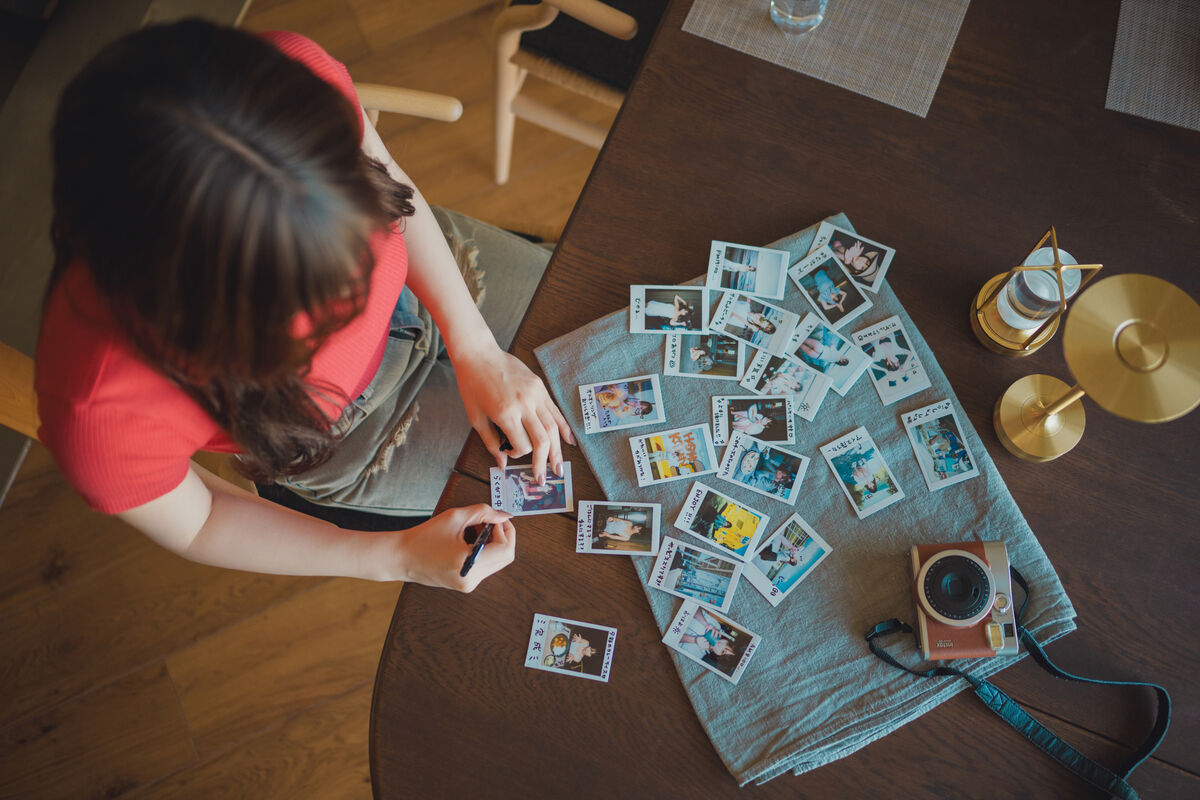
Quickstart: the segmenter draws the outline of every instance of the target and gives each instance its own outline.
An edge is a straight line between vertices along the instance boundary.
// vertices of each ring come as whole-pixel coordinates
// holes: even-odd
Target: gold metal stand
[[[1002,394],[993,412],[997,436],[1008,451],[1025,460],[1039,462],[1051,461],[1071,450],[1081,438],[1086,418],[1080,399],[1085,395],[1113,414],[1143,422],[1164,422],[1183,416],[1200,404],[1200,305],[1167,281],[1146,275],[1122,274],[1098,282],[1078,297],[1064,328],[1064,356],[1077,382],[1073,387],[1049,375],[1035,374],[1019,379]]]
[[[1049,241],[1053,254],[1053,264],[1022,264],[990,279],[975,296],[970,312],[970,321],[972,329],[979,341],[992,352],[1011,357],[1024,357],[1032,354],[1053,337],[1059,326],[1059,319],[1066,312],[1068,299],[1065,295],[1064,271],[1075,270],[1081,273],[1080,286],[1074,291],[1079,292],[1103,266],[1099,264],[1062,264],[1055,229],[1052,225],[1026,257],[1026,262]],[[1059,297],[1058,308],[1037,327],[1031,330],[1016,329],[1004,322],[999,313],[997,299],[1008,283],[1017,273],[1027,271],[1053,272],[1058,285]]]
[[[1018,457],[1031,462],[1046,462],[1059,457],[1072,449],[1081,439],[1085,425],[1085,410],[1079,401],[1086,393],[1077,385],[1073,387],[1050,375],[1035,374],[1020,379],[1007,389],[995,405],[994,424],[997,435],[1004,447]]]
[[[999,274],[988,280],[980,290],[971,308],[970,323],[973,331],[981,344],[993,352],[1010,357],[1025,357],[1034,353],[1055,335],[1059,326],[1059,319],[1055,317],[1031,335],[1028,331],[1019,330],[1008,325],[1000,317],[995,298],[1012,275],[1012,271]]]

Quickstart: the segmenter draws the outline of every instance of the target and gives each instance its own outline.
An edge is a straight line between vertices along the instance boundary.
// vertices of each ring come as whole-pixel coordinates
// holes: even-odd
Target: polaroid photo
[[[581,553],[639,556],[655,556],[659,550],[661,505],[653,503],[581,501],[578,505],[576,552]]]
[[[764,441],[788,444],[795,443],[794,403],[791,394],[770,396],[713,396],[712,401],[713,436],[714,445],[721,446],[727,444],[733,432],[742,432],[756,437]]]
[[[707,288],[690,286],[631,285],[630,290],[630,332],[662,334],[673,333],[704,333],[708,330],[710,301]]]
[[[902,419],[915,455],[930,492],[935,491],[967,480],[980,474],[977,462],[967,446],[952,402],[947,399],[904,414]]]
[[[696,482],[690,491],[675,521],[675,527],[716,547],[720,551],[743,561],[752,552],[755,543],[765,531],[769,522],[769,516],[734,500],[703,483]]]
[[[785,293],[787,272],[790,255],[787,251],[756,247],[714,240],[711,244],[706,284],[711,289],[722,291],[734,291],[771,299],[782,299]]]
[[[524,664],[528,668],[569,675],[604,682],[609,680],[617,630],[611,627],[581,622],[545,614],[535,614]]]
[[[828,246],[843,265],[851,278],[863,288],[877,294],[895,254],[895,250],[887,246],[823,221],[819,227],[810,250],[810,254],[822,246]]]
[[[780,356],[775,356],[759,350],[748,367],[740,385],[750,391],[765,395],[791,397],[794,412],[807,421],[813,421],[831,385],[830,379],[825,375],[805,365]]]
[[[903,499],[904,494],[865,427],[860,427],[846,435],[830,442],[820,448],[821,452],[859,519],[864,518]]]
[[[658,374],[650,374],[579,386],[579,391],[585,430],[587,434],[666,422],[665,410]]]
[[[788,345],[787,356],[823,374],[830,379],[832,389],[843,397],[866,370],[870,362],[864,351],[824,322],[817,315],[809,313],[801,320]]]
[[[739,380],[744,375],[748,346],[732,338],[713,333],[697,334],[672,334],[665,337],[664,375],[724,380]]]
[[[800,289],[818,315],[834,328],[840,328],[863,314],[872,306],[872,302],[849,276],[841,263],[828,247],[822,247],[789,268],[789,275]]]
[[[742,564],[733,559],[686,543],[672,537],[665,537],[648,581],[649,586],[687,600],[692,600],[718,611],[726,611],[731,603],[742,568]]]
[[[714,313],[710,326],[713,332],[729,336],[746,343],[753,348],[779,354],[783,352],[799,320],[798,315],[755,298],[734,292],[724,294]]]
[[[761,641],[761,637],[722,615],[702,607],[697,602],[685,601],[670,624],[662,641],[667,646],[736,685]]]
[[[865,352],[870,360],[868,372],[883,404],[888,405],[931,387],[930,380],[909,339],[898,316],[894,316],[852,334],[852,341]]]
[[[778,606],[804,578],[808,576],[826,557],[832,550],[831,546],[820,537],[800,515],[794,514],[775,531],[763,543],[747,564],[745,577],[767,600],[772,606]]]
[[[810,460],[808,457],[786,450],[742,433],[735,433],[725,451],[717,476],[721,478],[790,505],[795,503]]]
[[[573,510],[573,494],[570,462],[563,462],[563,476],[559,477],[547,468],[544,484],[537,484],[531,465],[511,465],[504,468],[492,467],[490,473],[492,507],[517,516],[563,512]]]
[[[663,432],[629,438],[638,484],[641,487],[717,472],[717,460],[708,425],[697,425]]]

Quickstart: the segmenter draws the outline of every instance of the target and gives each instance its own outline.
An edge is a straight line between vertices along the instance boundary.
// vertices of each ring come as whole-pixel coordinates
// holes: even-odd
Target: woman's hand
[[[514,560],[516,532],[509,515],[484,504],[449,509],[416,527],[397,533],[396,545],[402,560],[401,578],[406,581],[469,593],[490,575],[504,568]],[[459,573],[472,547],[464,539],[464,532],[469,526],[492,522],[495,527],[487,544],[481,550],[473,566],[464,578]]]
[[[549,394],[543,382],[518,359],[493,344],[453,358],[458,384],[471,424],[501,467],[506,465],[508,456],[520,457],[531,453],[534,476],[540,482],[544,480],[547,462],[556,475],[562,474],[562,439],[573,445],[575,440],[567,422]],[[505,434],[512,448],[508,452],[500,450],[500,437],[496,427]]]

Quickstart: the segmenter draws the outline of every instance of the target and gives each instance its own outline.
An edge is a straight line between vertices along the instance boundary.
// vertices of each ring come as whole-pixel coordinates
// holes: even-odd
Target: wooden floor
[[[0,513],[0,797],[33,798],[369,798],[367,742],[369,702],[377,661],[400,585],[348,580],[262,576],[197,566],[167,553],[115,520],[89,511],[63,480],[42,447],[34,445]],[[430,200],[499,225],[555,239],[562,230],[597,152],[518,121],[511,182],[502,188],[491,184],[489,24],[495,5],[477,0],[257,0],[243,25],[250,30],[289,29],[311,36],[347,64],[354,79],[450,93],[464,100],[465,116],[454,125],[385,116],[379,125],[389,148]],[[533,87],[539,99],[604,122],[612,112],[551,87]]]

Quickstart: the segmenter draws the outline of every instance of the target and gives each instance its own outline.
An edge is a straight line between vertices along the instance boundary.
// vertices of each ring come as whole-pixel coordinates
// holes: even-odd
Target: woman
[[[898,371],[911,355],[911,352],[899,345],[892,336],[885,336],[876,342],[870,353],[875,361],[875,364],[890,372]]]
[[[824,269],[819,269],[813,275],[818,301],[822,308],[826,310],[831,310],[835,308],[840,312],[845,312],[844,305],[847,295],[846,291],[837,288],[834,282]]]
[[[798,566],[800,547],[783,537],[765,547],[756,555],[756,559],[766,562],[784,563],[791,566]]]
[[[759,347],[765,347],[777,330],[776,324],[768,318],[765,310],[756,311],[748,300],[740,300],[730,311],[724,323],[724,333]]]
[[[785,363],[781,364],[773,371],[769,370],[766,378],[762,384],[762,391],[769,395],[799,395],[804,388],[804,380],[797,374],[799,369],[795,364]]]
[[[746,409],[734,410],[731,415],[731,429],[752,436],[758,436],[770,426],[773,420],[761,412],[757,403],[753,403]]]
[[[662,330],[676,328],[696,330],[699,326],[695,318],[695,309],[683,298],[676,293],[671,303],[658,300],[646,300],[645,311],[647,328],[653,330]]]
[[[194,561],[252,571],[408,580],[467,591],[512,560],[516,533],[507,515],[482,505],[446,511],[406,531],[352,533],[246,494],[189,461],[196,449],[239,452],[240,468],[257,481],[279,481],[314,501],[410,516],[429,514],[433,504],[419,478],[425,460],[462,440],[469,422],[502,466],[501,431],[517,455],[533,452],[533,469],[543,480],[547,461],[559,472],[562,436],[571,442],[570,430],[540,381],[500,348],[475,304],[444,233],[470,223],[448,213],[436,215],[389,156],[358,103],[346,69],[308,39],[294,34],[253,35],[195,20],[141,30],[104,49],[63,92],[54,128],[55,269],[46,295],[36,362],[42,437],[67,478],[94,508],[120,517],[163,546]],[[496,523],[492,541],[465,579],[457,575],[469,550],[462,531],[477,522]],[[492,259],[482,245],[503,235],[479,226],[480,258]]]
[[[751,292],[755,289],[756,282],[756,275],[757,269],[755,265],[727,259],[723,262],[720,282],[721,288]]]
[[[712,529],[710,533],[710,540],[740,555],[744,553],[750,542],[751,536],[743,531],[744,521],[739,520],[735,523],[726,522],[721,527]]]
[[[865,459],[860,458],[855,461],[852,468],[852,478],[855,486],[861,493],[864,502],[870,495],[878,490],[877,481],[875,476],[868,467]]]
[[[756,332],[760,332],[769,336],[775,333],[777,329],[775,324],[766,315],[764,311],[751,311],[748,303],[746,306],[732,311],[726,321],[726,327],[735,329],[740,327],[746,331],[745,338],[749,338]]]
[[[770,464],[764,464],[760,453],[754,449],[747,449],[743,453],[737,463],[732,476],[733,481],[741,483],[747,486],[769,492],[776,491],[773,469]]]
[[[579,633],[573,633],[568,654],[565,660],[567,665],[582,665],[584,659],[593,657],[596,653],[596,649],[585,639]]]
[[[812,332],[801,344],[797,354],[805,363],[822,372],[828,371],[833,365],[846,366],[850,363],[847,357],[839,355],[837,341],[825,327],[820,327]]]
[[[694,346],[689,349],[689,360],[696,365],[697,370],[701,372],[708,372],[712,370],[715,364],[713,357],[705,347],[698,346]]]
[[[655,407],[652,403],[640,399],[630,393],[628,383],[618,383],[602,386],[595,391],[596,402],[599,407],[607,410],[611,415],[619,420],[631,417],[649,416],[653,414]]]
[[[626,543],[643,532],[644,527],[625,518],[613,516],[607,516],[604,528],[597,534],[598,538],[605,538]]]
[[[703,609],[697,608],[692,618],[688,621],[685,631],[680,637],[680,643],[683,648],[697,657],[717,666],[719,657],[735,654],[735,648],[732,640],[719,624],[710,619]]]
[[[853,243],[848,246],[838,238],[834,238],[830,246],[839,259],[846,267],[850,275],[856,280],[866,286],[870,287],[878,274],[882,254],[877,250],[866,251],[864,243],[858,240],[852,240]]]

